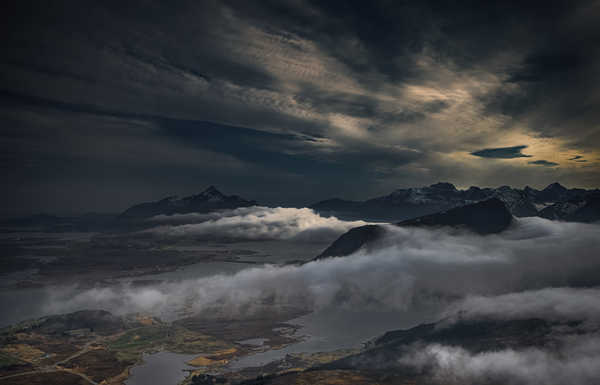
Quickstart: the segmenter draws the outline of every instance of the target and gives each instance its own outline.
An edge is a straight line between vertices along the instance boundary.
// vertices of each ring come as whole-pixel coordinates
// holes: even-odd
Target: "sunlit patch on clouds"
[[[152,222],[165,224],[143,232],[162,237],[176,238],[189,237],[197,238],[257,240],[262,239],[301,239],[307,241],[331,241],[344,232],[351,228],[368,224],[363,221],[346,221],[340,220],[335,217],[323,217],[308,208],[292,208],[276,207],[276,208],[253,206],[205,214],[181,214],[166,216],[157,216],[148,220]]]

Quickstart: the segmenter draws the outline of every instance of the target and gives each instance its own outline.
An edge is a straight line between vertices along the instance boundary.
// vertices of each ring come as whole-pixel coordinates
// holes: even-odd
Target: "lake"
[[[171,353],[171,352],[162,351],[162,352],[144,355],[143,363],[135,367],[130,370],[130,376],[125,382],[126,385],[147,385],[151,384],[170,385],[176,385],[186,378],[187,374],[186,369],[193,369],[193,367],[184,363],[196,357],[195,355]]]

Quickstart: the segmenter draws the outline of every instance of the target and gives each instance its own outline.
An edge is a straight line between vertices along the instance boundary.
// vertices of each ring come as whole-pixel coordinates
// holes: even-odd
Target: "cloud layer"
[[[518,146],[497,148],[489,148],[473,152],[470,154],[472,155],[485,158],[491,158],[508,159],[524,157],[531,157],[531,155],[527,155],[522,153],[523,148],[524,149],[528,147],[525,145]]]
[[[460,348],[440,345],[432,345],[416,348],[400,360],[399,364],[411,366],[421,370],[427,370],[433,383],[453,385],[457,384],[506,384],[531,385],[537,384],[560,385],[566,383],[576,385],[588,385],[595,384],[600,375],[600,335],[586,335],[572,338],[566,341],[566,347],[557,352],[551,352],[539,349],[530,349],[518,351],[512,350],[504,350],[474,354]]]
[[[275,208],[255,206],[203,214],[183,214],[167,216],[159,216],[151,218],[148,222],[164,224],[144,232],[161,237],[177,238],[182,237],[217,239],[245,239],[250,240],[273,239],[292,239],[308,241],[331,241],[351,228],[368,224],[363,221],[343,221],[333,217],[323,217],[308,208],[291,208],[277,207]]]
[[[99,307],[122,313],[140,311],[167,317],[176,317],[182,309],[202,315],[243,316],[294,309],[308,311],[337,308],[354,311],[411,312],[424,306],[438,309],[442,327],[458,320],[497,319],[505,320],[539,318],[557,322],[584,321],[562,329],[555,337],[557,344],[545,347],[472,352],[456,346],[416,344],[405,348],[397,363],[401,367],[412,367],[433,384],[554,384],[594,385],[600,375],[600,337],[597,332],[600,321],[600,258],[596,252],[600,247],[600,225],[556,222],[534,217],[516,219],[513,227],[501,234],[482,236],[445,229],[428,229],[387,227],[387,234],[379,244],[368,252],[361,250],[350,256],[318,260],[303,265],[267,266],[246,269],[231,275],[218,275],[137,288],[126,285],[81,290],[66,288],[49,292],[43,307],[46,313],[71,311],[80,308]],[[230,215],[238,224],[243,217],[295,216],[308,211],[270,210],[248,208],[245,215]],[[165,222],[198,220],[209,221],[212,231],[218,228],[230,232],[229,225],[215,226],[214,213],[204,216],[160,217],[153,220]],[[301,224],[279,231],[268,230],[265,234],[296,234]],[[256,226],[256,218],[244,222],[252,229],[260,229],[267,225]]]
[[[560,165],[558,163],[545,160],[537,160],[535,161],[531,161],[527,163],[530,164],[541,166],[552,167]]]
[[[474,305],[483,301],[469,296],[497,296],[515,292],[565,286],[577,287],[598,285],[599,258],[596,252],[600,246],[600,226],[582,224],[554,222],[539,218],[520,218],[513,229],[500,234],[483,237],[470,234],[457,233],[443,229],[437,230],[389,227],[389,237],[381,243],[381,247],[368,253],[360,251],[351,256],[321,260],[301,265],[276,266],[271,265],[243,270],[233,275],[221,275],[179,282],[169,282],[154,287],[132,288],[127,286],[93,289],[77,293],[53,291],[47,305],[47,312],[67,311],[79,307],[100,307],[119,312],[136,310],[163,313],[168,309],[185,307],[200,312],[215,306],[229,313],[251,313],[253,309],[276,308],[280,306],[295,306],[310,310],[333,306],[340,306],[358,310],[366,308],[406,310],[424,304],[436,304],[444,307],[466,297],[464,304],[472,314],[486,313],[483,304],[478,311]],[[547,296],[499,299],[505,309],[512,306],[515,314],[523,308],[523,298],[539,298],[537,305],[531,307],[542,313],[548,312],[553,299],[562,298],[560,291]],[[573,309],[584,307],[580,300],[573,302]],[[583,293],[581,301],[588,301],[591,295]]]
[[[453,304],[444,312],[451,320],[462,319],[477,319],[488,318],[505,320],[539,318],[552,321],[587,320],[600,323],[600,288],[577,288],[561,287],[511,293],[495,296],[468,296],[463,300]]]

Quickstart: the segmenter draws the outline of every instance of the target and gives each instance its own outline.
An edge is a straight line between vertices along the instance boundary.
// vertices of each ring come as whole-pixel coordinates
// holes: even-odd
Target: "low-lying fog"
[[[53,291],[44,306],[47,312],[66,312],[78,307],[95,305],[119,313],[137,311],[160,313],[185,305],[197,312],[217,306],[230,315],[241,315],[291,305],[308,310],[337,307],[355,310],[368,309],[409,311],[413,306],[431,303],[450,305],[470,296],[490,296],[551,287],[584,287],[598,285],[600,261],[600,225],[556,222],[538,218],[520,218],[509,230],[497,235],[482,236],[446,229],[404,228],[386,226],[388,235],[380,242],[379,247],[367,253],[360,251],[350,256],[315,261],[300,265],[268,265],[247,268],[233,274],[220,274],[139,288],[124,284],[120,286],[96,288],[74,294],[68,290]]]
[[[189,214],[161,215],[149,219],[147,224],[155,224],[157,226],[143,232],[159,237],[172,238],[190,237],[208,239],[222,238],[254,240],[277,239],[293,239],[307,241],[330,241],[351,228],[368,224],[363,221],[345,221],[332,217],[323,217],[308,208],[293,208],[252,206],[204,214],[194,213]]]

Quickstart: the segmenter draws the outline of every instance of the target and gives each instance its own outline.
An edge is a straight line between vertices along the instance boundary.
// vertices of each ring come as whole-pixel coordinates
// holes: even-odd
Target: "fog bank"
[[[363,221],[344,221],[334,217],[322,217],[311,209],[307,208],[266,207],[252,206],[203,214],[197,213],[155,216],[147,221],[151,223],[155,223],[160,225],[143,232],[155,236],[173,238],[191,237],[195,238],[218,239],[224,238],[233,239],[260,240],[269,239],[295,239],[309,241],[333,240],[338,236],[351,228],[368,224]]]
[[[180,308],[201,312],[216,306],[224,312],[247,314],[255,310],[293,305],[308,310],[313,310],[331,306],[353,309],[389,309],[409,311],[416,304],[437,303],[443,306],[456,305],[459,300],[472,312],[485,312],[484,307],[472,305],[482,302],[477,296],[496,296],[515,292],[544,289],[550,287],[578,287],[599,285],[600,257],[597,252],[600,248],[600,226],[594,225],[554,222],[538,218],[522,218],[508,231],[498,235],[482,236],[445,229],[401,228],[387,226],[388,235],[381,242],[379,247],[368,253],[362,250],[350,256],[320,260],[301,265],[278,266],[268,265],[246,269],[231,275],[219,275],[176,282],[168,282],[149,287],[137,288],[126,286],[96,288],[75,294],[67,290],[52,292],[46,305],[48,312],[63,312],[78,306],[99,307],[121,313],[135,311],[162,312],[166,309]],[[511,296],[498,299],[506,309],[514,306],[514,313],[527,306],[522,304],[527,298],[515,302]],[[541,304],[531,308],[531,313],[547,311],[548,305]],[[554,297],[570,293],[566,291],[554,293]],[[586,292],[583,298],[590,299],[593,295]]]

